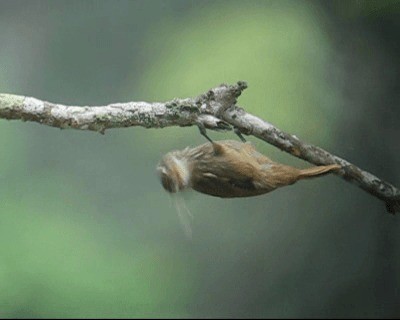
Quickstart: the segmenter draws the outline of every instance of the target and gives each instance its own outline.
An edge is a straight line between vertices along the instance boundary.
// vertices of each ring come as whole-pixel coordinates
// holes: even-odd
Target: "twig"
[[[295,136],[284,132],[267,122],[246,112],[236,105],[237,99],[247,86],[246,82],[239,82],[234,85],[221,85],[196,98],[178,99],[163,103],[130,102],[126,103],[116,103],[105,106],[87,107],[67,106],[48,102],[28,97],[6,94],[0,94],[0,118],[12,120],[17,119],[25,121],[32,121],[62,129],[69,128],[96,131],[104,134],[106,129],[136,126],[142,126],[148,128],[161,128],[169,126],[186,126],[197,125],[214,130],[229,130],[233,126],[246,135],[252,135],[265,141],[292,155],[316,165],[340,164],[343,169],[337,172],[339,176],[363,189],[369,193],[385,202],[387,211],[391,213],[400,212],[400,190],[390,184],[346,161],[320,148],[301,141]]]

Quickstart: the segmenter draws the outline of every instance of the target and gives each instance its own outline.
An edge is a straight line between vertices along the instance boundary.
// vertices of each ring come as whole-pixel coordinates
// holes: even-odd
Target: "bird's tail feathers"
[[[340,170],[341,166],[337,164],[331,164],[333,165],[319,166],[313,167],[305,169],[300,170],[299,178],[302,179],[309,178],[322,175],[324,174],[331,173],[329,172]]]

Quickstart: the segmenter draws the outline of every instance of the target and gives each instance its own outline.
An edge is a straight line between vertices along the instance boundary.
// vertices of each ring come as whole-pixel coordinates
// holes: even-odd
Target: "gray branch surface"
[[[320,148],[304,142],[293,135],[286,133],[269,123],[253,115],[236,105],[237,99],[247,87],[246,83],[241,81],[234,85],[221,85],[195,98],[177,99],[162,103],[132,102],[111,104],[106,106],[68,106],[52,103],[29,97],[7,94],[0,94],[0,118],[12,120],[32,121],[62,129],[71,128],[75,129],[96,131],[104,134],[106,129],[139,126],[150,128],[161,128],[171,126],[190,126],[195,125],[214,130],[229,130],[234,127],[244,134],[254,136],[267,142],[292,155],[316,165],[340,164],[342,168],[336,174],[385,202],[387,211],[391,213],[400,212],[400,190],[392,185],[361,169],[347,161]]]

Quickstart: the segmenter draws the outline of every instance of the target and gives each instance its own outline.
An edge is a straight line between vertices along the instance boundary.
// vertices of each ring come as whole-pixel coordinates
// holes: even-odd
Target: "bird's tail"
[[[303,179],[310,178],[315,176],[319,176],[325,174],[341,169],[341,166],[336,164],[331,164],[333,165],[319,166],[313,167],[305,169],[300,170],[299,177],[299,179]]]

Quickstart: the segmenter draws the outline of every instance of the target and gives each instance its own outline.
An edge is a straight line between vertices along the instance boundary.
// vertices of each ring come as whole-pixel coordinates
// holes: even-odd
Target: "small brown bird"
[[[251,143],[230,140],[209,142],[193,148],[188,147],[183,150],[169,152],[163,157],[157,168],[163,187],[169,192],[174,193],[189,188],[208,195],[225,198],[248,197],[264,194],[284,186],[290,185],[299,180],[319,176],[340,169],[340,165],[335,164],[304,169],[300,169],[275,162],[257,151]]]

